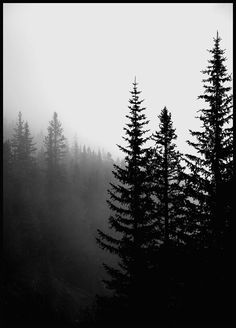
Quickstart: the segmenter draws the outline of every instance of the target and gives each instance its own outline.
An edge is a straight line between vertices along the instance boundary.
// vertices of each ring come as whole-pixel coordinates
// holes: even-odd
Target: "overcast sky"
[[[209,54],[205,49],[211,49],[217,30],[222,38],[221,46],[226,49],[228,71],[232,73],[232,44],[233,4],[77,4],[4,4],[4,9],[3,41],[4,45],[4,77],[3,81],[4,93],[4,118],[15,121],[19,110],[23,112],[23,118],[28,121],[31,129],[35,133],[41,130],[46,134],[48,122],[52,117],[54,111],[57,112],[65,130],[65,134],[70,140],[77,133],[79,143],[95,147],[99,146],[112,153],[114,157],[122,155],[115,144],[122,143],[123,128],[126,121],[125,116],[128,112],[129,93],[135,74],[141,90],[147,116],[151,121],[149,127],[153,133],[159,123],[157,117],[164,105],[171,111],[178,138],[178,146],[183,153],[188,149],[185,141],[189,136],[188,128],[194,129],[199,127],[199,121],[194,118],[200,106],[197,96],[202,93],[202,75],[200,71],[206,67]]]

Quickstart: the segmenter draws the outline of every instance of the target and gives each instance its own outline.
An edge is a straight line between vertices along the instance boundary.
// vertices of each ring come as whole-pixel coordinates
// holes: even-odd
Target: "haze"
[[[201,106],[197,98],[202,92],[202,75],[200,71],[206,67],[209,56],[207,50],[213,47],[213,38],[218,30],[222,39],[221,46],[226,49],[228,72],[232,73],[232,4],[49,4],[5,4],[3,8],[4,28],[3,32],[4,98],[4,119],[10,122],[16,121],[18,110],[22,111],[24,119],[28,121],[33,134],[43,131],[46,135],[48,122],[52,117],[54,110],[58,113],[69,141],[76,133],[80,144],[87,144],[94,148],[100,147],[111,152],[113,156],[123,156],[115,144],[122,144],[123,129],[128,111],[127,107],[133,80],[135,75],[141,89],[152,133],[157,128],[158,122],[157,116],[165,105],[171,111],[178,138],[178,145],[181,151],[186,152],[186,140],[189,136],[188,129],[199,128],[199,122],[195,118],[196,112]]]

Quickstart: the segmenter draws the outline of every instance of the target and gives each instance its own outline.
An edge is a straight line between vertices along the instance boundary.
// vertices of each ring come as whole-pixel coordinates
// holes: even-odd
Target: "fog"
[[[227,326],[231,323],[232,259],[233,158],[232,51],[232,4],[5,4],[3,8],[3,190],[3,267],[2,282],[4,323],[9,327],[44,327],[79,328],[156,326],[166,327]]]
[[[86,144],[96,149],[99,147],[111,152],[114,157],[122,155],[115,144],[123,144],[122,136],[131,85],[136,75],[144,100],[152,133],[157,127],[157,116],[165,105],[171,111],[178,136],[178,144],[181,151],[186,152],[186,140],[189,136],[188,129],[196,129],[200,123],[194,118],[201,104],[196,98],[202,93],[202,75],[200,71],[205,68],[209,55],[206,49],[210,49],[217,30],[222,38],[222,48],[226,48],[227,64],[230,73],[232,69],[232,4],[7,4],[3,5],[3,65],[4,69],[3,86],[4,105],[3,112],[5,122],[15,122],[20,109],[35,135],[41,131],[45,136],[48,123],[54,111],[57,112],[65,130],[65,134],[71,141],[76,133],[80,144]]]

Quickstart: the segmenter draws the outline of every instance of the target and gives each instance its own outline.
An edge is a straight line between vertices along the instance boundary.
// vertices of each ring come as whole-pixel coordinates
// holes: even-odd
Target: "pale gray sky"
[[[4,98],[4,117],[11,121],[16,119],[19,110],[23,111],[23,118],[29,122],[31,129],[35,132],[42,130],[46,134],[48,122],[52,117],[53,112],[57,111],[65,129],[65,135],[71,139],[77,133],[79,143],[85,143],[93,147],[99,146],[112,153],[114,157],[121,154],[115,144],[122,143],[123,128],[126,121],[125,116],[128,112],[129,90],[136,74],[147,109],[146,114],[151,121],[149,127],[153,133],[158,123],[157,116],[165,105],[171,111],[178,138],[178,144],[181,151],[187,151],[186,140],[189,136],[188,129],[199,128],[199,121],[194,118],[201,105],[197,98],[202,92],[202,75],[200,71],[205,68],[210,55],[206,50],[212,48],[217,29],[222,39],[221,46],[226,49],[228,71],[232,73],[233,13],[233,3],[223,4],[68,4],[7,4],[3,6],[4,22],[3,28]]]

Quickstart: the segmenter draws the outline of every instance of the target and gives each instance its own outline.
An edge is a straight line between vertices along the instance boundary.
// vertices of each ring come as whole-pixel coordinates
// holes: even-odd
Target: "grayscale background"
[[[46,129],[54,111],[58,114],[69,142],[77,135],[79,144],[85,144],[96,150],[100,148],[111,152],[113,157],[122,156],[116,144],[123,144],[122,138],[130,90],[135,76],[137,77],[147,111],[151,132],[157,128],[157,116],[165,105],[171,111],[178,138],[177,143],[181,152],[186,152],[186,140],[189,136],[188,129],[197,129],[199,122],[194,117],[201,104],[196,97],[202,93],[202,75],[200,71],[205,68],[210,55],[205,49],[211,49],[217,30],[222,38],[221,46],[226,49],[228,73],[232,71],[233,4],[78,4],[4,4],[3,9],[3,45],[4,55],[3,59],[4,75],[3,83],[5,135],[14,124],[21,109],[24,119],[28,121],[34,135],[40,139],[40,135],[46,135]]]

